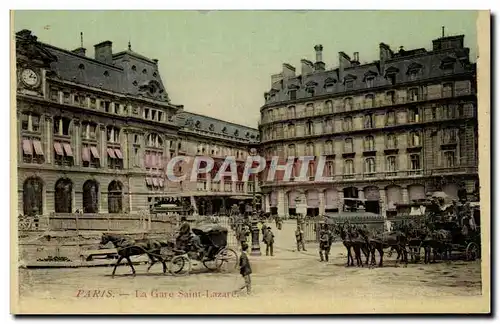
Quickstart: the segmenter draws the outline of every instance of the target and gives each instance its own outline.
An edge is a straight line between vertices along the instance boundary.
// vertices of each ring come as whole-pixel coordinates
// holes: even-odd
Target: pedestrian
[[[249,295],[251,294],[251,279],[250,275],[252,274],[252,270],[250,264],[247,254],[248,246],[248,244],[244,243],[246,244],[242,244],[242,252],[239,259],[240,274],[241,274],[244,280],[244,285],[238,290],[240,291],[246,288],[248,296]]]
[[[242,225],[240,228],[240,230],[238,232],[238,241],[239,241],[242,249],[244,244],[247,244],[247,240],[248,232],[246,225]]]
[[[326,261],[327,263],[329,260],[329,255],[331,247],[331,236],[329,232],[324,227],[320,232],[320,249],[319,253],[320,255],[320,262]]]
[[[303,249],[301,250],[306,251],[303,236],[303,232],[300,226],[301,225],[297,225],[297,228],[295,232],[297,247],[297,251],[300,251],[301,246],[302,248]]]
[[[267,229],[264,234],[263,240],[266,245],[266,256],[269,256],[269,253],[272,257],[273,255],[273,249],[274,239],[274,235],[271,229],[271,227],[267,227]]]

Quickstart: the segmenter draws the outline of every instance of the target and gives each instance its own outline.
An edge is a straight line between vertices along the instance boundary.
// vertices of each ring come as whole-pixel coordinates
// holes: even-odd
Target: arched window
[[[325,154],[330,155],[334,154],[333,153],[333,142],[331,140],[327,140],[325,143],[325,147],[324,148]]]
[[[391,133],[387,135],[387,148],[390,149],[395,149],[397,146],[397,142],[396,135],[393,133]]]
[[[375,149],[374,140],[373,136],[369,135],[370,136],[366,136],[365,139],[364,145],[365,147],[365,151],[374,151]]]
[[[147,142],[146,142],[148,147],[161,148],[162,148],[163,144],[163,142],[161,138],[158,134],[154,133],[152,133],[147,136]]]
[[[110,143],[118,143],[120,142],[119,137],[120,133],[120,129],[116,127],[112,126],[108,126],[107,129],[107,142]]]
[[[21,127],[22,131],[34,132],[39,133],[40,131],[40,116],[37,114],[30,112],[23,112],[21,115]]]
[[[295,145],[292,144],[288,146],[288,156],[295,156],[296,154],[296,150]]]
[[[310,120],[309,119],[306,123],[306,129],[305,131],[306,135],[313,135],[314,133],[314,129],[313,122]]]
[[[89,180],[84,183],[83,188],[83,213],[97,213],[99,209],[99,190],[98,183],[94,180]]]
[[[346,138],[344,144],[344,153],[352,153],[353,151],[353,139],[351,138]]]
[[[410,146],[413,147],[419,147],[421,144],[420,134],[417,132],[414,132],[410,133]]]
[[[36,177],[30,177],[24,181],[23,188],[23,214],[30,216],[35,215],[39,215],[43,214],[43,183],[41,179]]]
[[[122,184],[118,181],[113,181],[109,184],[108,189],[108,212],[111,213],[118,213],[122,212]]]
[[[374,127],[373,118],[373,114],[366,114],[364,117],[364,128],[367,129],[372,128]]]
[[[349,159],[348,159],[344,161],[344,174],[346,175],[350,175],[354,174],[354,165],[353,160]]]
[[[395,125],[396,123],[396,119],[395,112],[393,111],[388,111],[386,114],[386,125],[388,126]]]
[[[375,167],[375,159],[373,158],[368,158],[366,159],[365,160],[365,173],[370,174],[372,174],[376,172]]]
[[[62,178],[57,181],[55,185],[55,196],[54,194],[55,202],[55,213],[72,213],[72,181],[66,178]]]
[[[343,120],[343,130],[346,131],[350,131],[354,128],[353,127],[352,117],[345,117]]]

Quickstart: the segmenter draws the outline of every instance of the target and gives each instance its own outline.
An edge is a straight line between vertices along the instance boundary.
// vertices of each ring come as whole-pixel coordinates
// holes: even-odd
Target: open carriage
[[[187,251],[183,250],[173,250],[175,256],[170,260],[171,268],[171,273],[178,275],[188,274],[192,268],[192,261],[196,261],[201,263],[208,269],[213,271],[217,270],[232,271],[238,267],[238,256],[235,251],[227,247],[228,230],[226,228],[216,224],[202,224],[191,229],[194,234],[198,236],[203,247],[203,251],[194,250],[188,249]]]

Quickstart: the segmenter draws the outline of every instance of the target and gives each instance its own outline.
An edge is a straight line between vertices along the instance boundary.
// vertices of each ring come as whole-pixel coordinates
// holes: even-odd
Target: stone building
[[[16,34],[17,95],[16,106],[18,149],[18,212],[26,215],[74,212],[79,209],[85,213],[132,213],[146,209],[154,203],[170,198],[183,198],[196,205],[196,197],[205,196],[219,204],[235,196],[240,199],[251,197],[250,191],[239,183],[230,184],[212,183],[206,178],[198,182],[184,183],[166,181],[165,166],[174,155],[197,155],[201,147],[215,157],[230,154],[244,157],[249,146],[259,141],[259,130],[185,112],[182,105],[175,105],[170,100],[158,70],[158,60],[148,58],[133,51],[129,43],[128,50],[115,53],[109,40],[95,45],[95,57],[87,57],[84,46],[70,51],[40,42],[29,30],[23,30]]]
[[[279,176],[272,181],[263,181],[261,188],[265,198],[264,205],[267,211],[280,214],[306,213],[310,215],[331,211],[338,211],[357,203],[354,199],[361,199],[367,211],[391,215],[396,205],[425,199],[429,192],[442,191],[454,198],[478,194],[478,156],[476,81],[476,65],[470,61],[468,48],[464,48],[464,35],[438,38],[432,41],[432,50],[419,49],[393,51],[387,44],[379,43],[379,60],[366,64],[360,64],[358,52],[351,56],[340,51],[337,68],[326,69],[323,59],[323,45],[315,46],[316,59],[314,63],[305,59],[301,60],[300,76],[292,65],[284,64],[281,73],[272,76],[271,89],[265,93],[265,103],[260,110],[261,150],[268,160],[274,155],[282,157],[308,155],[327,157],[323,176],[332,177],[331,181],[315,182],[312,177],[307,181],[297,182],[297,178],[284,181]],[[308,176],[314,176],[316,164],[310,163]],[[292,173],[297,177],[300,164],[297,160]]]

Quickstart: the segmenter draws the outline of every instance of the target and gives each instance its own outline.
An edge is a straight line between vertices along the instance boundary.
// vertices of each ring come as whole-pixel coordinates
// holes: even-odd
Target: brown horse
[[[406,247],[407,243],[406,235],[403,233],[398,231],[386,232],[381,234],[377,234],[371,235],[366,228],[357,228],[358,232],[364,239],[368,244],[372,258],[371,259],[371,265],[375,265],[376,262],[375,257],[375,252],[378,251],[380,258],[378,266],[383,268],[383,261],[384,249],[389,248],[394,249],[402,256],[402,260],[406,265],[408,262]]]
[[[419,248],[424,248],[424,263],[435,263],[437,254],[442,254],[446,260],[451,256],[451,248],[452,236],[450,231],[441,229],[439,230],[428,230],[425,236],[422,240],[420,244]],[[433,252],[433,259],[431,262],[431,252]]]
[[[365,254],[366,258],[366,264],[368,264],[369,256],[369,251],[368,247],[363,239],[357,235],[356,231],[347,223],[342,224],[337,224],[334,228],[335,233],[340,236],[345,247],[347,251],[347,262],[346,266],[354,266],[353,251],[357,266],[364,266],[361,258],[361,251]]]
[[[135,276],[135,270],[129,257],[147,254],[151,262],[151,263],[147,269],[147,272],[158,261],[162,263],[163,267],[163,273],[165,274],[167,270],[166,264],[164,259],[161,255],[161,247],[173,247],[172,243],[157,240],[147,239],[133,240],[122,235],[110,234],[103,234],[101,240],[100,244],[105,245],[111,242],[117,250],[117,253],[119,257],[117,263],[116,263],[111,276],[114,277],[117,267],[123,259],[126,259],[131,269],[134,276]]]

